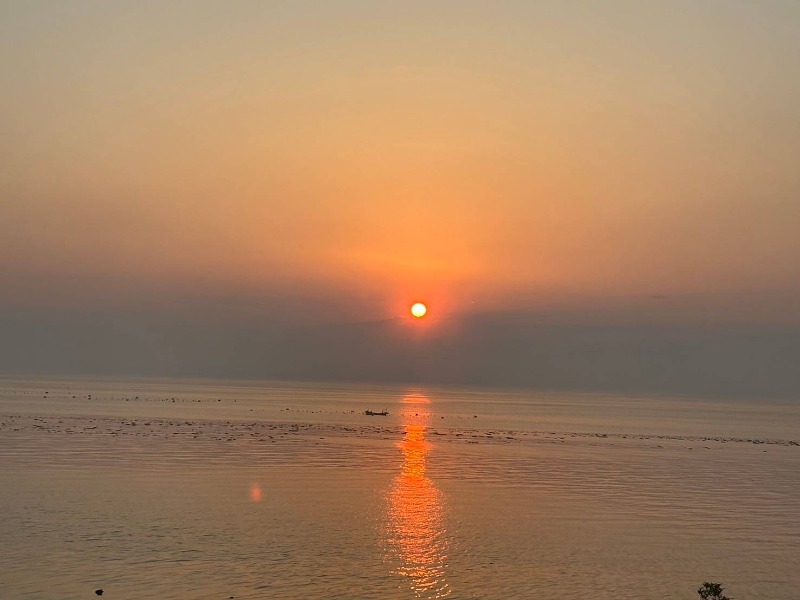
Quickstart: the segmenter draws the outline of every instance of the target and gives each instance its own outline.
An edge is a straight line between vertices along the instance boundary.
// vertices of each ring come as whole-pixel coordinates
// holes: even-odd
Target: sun
[[[425,316],[427,312],[427,307],[424,303],[418,302],[411,305],[410,311],[413,316],[417,318],[421,318]]]

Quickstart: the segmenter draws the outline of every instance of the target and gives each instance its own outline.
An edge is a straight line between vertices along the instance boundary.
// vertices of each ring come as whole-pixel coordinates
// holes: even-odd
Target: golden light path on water
[[[429,413],[428,407],[429,399],[422,394],[410,394],[403,399],[403,407],[401,416],[404,429],[404,440],[397,445],[403,453],[400,474],[394,479],[388,495],[387,541],[391,557],[397,566],[394,573],[407,579],[415,595],[420,598],[443,598],[449,596],[452,591],[446,577],[448,542],[444,519],[444,509],[443,494],[426,475],[427,458],[431,445],[426,441],[425,434]]]

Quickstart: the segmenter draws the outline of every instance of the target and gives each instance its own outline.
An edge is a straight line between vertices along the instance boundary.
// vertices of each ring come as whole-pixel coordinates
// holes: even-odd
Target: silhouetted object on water
[[[389,413],[386,410],[379,412],[369,410],[365,410],[365,415],[370,416],[388,416]]]
[[[732,600],[723,594],[724,589],[721,584],[713,582],[704,582],[702,586],[697,591],[698,595],[704,600]]]
[[[97,589],[96,591],[95,589],[95,594],[99,596],[101,596],[104,592],[104,590],[102,589]]]

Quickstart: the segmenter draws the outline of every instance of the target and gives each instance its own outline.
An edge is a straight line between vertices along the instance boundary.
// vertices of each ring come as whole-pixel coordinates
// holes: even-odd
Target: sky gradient
[[[32,1],[0,1],[0,372],[195,375],[479,383],[489,385],[677,390],[758,393],[800,395],[800,380],[793,370],[800,343],[800,3],[786,1],[562,2],[196,2]],[[421,298],[432,308],[427,323],[414,330],[406,309]]]

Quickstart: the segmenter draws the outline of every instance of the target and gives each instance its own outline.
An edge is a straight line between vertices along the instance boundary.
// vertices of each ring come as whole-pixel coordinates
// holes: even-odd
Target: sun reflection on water
[[[446,579],[447,552],[448,548],[447,533],[444,524],[444,495],[426,475],[427,459],[431,446],[425,437],[428,415],[428,398],[418,393],[404,397],[403,401],[402,420],[404,428],[404,439],[398,444],[403,458],[400,474],[395,478],[388,494],[388,515],[387,538],[392,556],[397,562],[396,574],[408,579],[416,596],[422,598],[442,598],[450,595],[451,589]]]

